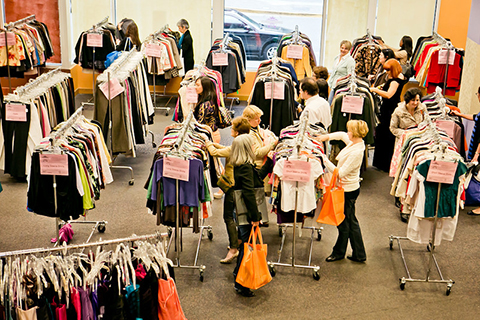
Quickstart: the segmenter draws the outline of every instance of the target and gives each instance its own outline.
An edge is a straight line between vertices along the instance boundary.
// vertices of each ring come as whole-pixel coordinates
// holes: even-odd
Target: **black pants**
[[[238,228],[238,235],[239,237],[242,242],[239,247],[239,254],[237,258],[237,262],[236,266],[234,270],[235,287],[240,288],[244,288],[244,287],[236,282],[236,277],[242,260],[244,255],[244,243],[247,243],[252,229],[252,224],[247,224],[249,225],[239,225]]]
[[[229,238],[229,245],[231,249],[238,248],[238,233],[236,223],[234,219],[234,189],[230,188],[225,194],[224,200],[223,211],[223,216],[225,224],[227,229],[227,233]]]
[[[352,257],[361,260],[366,259],[366,254],[359,224],[355,214],[355,203],[361,189],[359,189],[350,192],[345,192],[345,199],[344,210],[345,218],[343,222],[337,227],[338,231],[338,237],[335,245],[333,249],[332,255],[336,257],[345,257],[346,251],[349,239],[352,250]]]

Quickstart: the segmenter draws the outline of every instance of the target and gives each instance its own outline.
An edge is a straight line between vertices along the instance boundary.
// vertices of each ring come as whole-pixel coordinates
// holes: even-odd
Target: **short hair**
[[[180,27],[180,26],[182,27],[186,27],[184,28],[189,29],[189,24],[187,20],[185,19],[181,19],[177,22],[177,26]]]
[[[367,134],[369,130],[366,122],[362,120],[349,120],[346,125],[348,131],[352,132],[353,137],[358,138],[364,138]]]
[[[385,58],[385,62],[386,61],[390,59],[395,59],[395,54],[393,50],[389,48],[384,48],[386,49],[382,49],[381,51],[383,54]]]
[[[325,79],[317,79],[316,82],[318,89],[318,95],[323,98],[326,99],[328,99],[328,92],[329,88],[328,83]]]
[[[243,117],[244,117],[249,121],[255,118],[260,117],[263,115],[263,111],[261,109],[254,105],[247,105],[243,112]]]
[[[350,50],[352,47],[352,43],[348,40],[343,40],[342,42],[341,40],[340,47],[343,45],[345,46],[347,50]]]
[[[418,88],[416,87],[415,87],[408,89],[404,94],[403,99],[404,97],[405,104],[408,104],[410,101],[415,99],[417,95],[418,95],[420,99],[423,97],[422,91]]]
[[[316,82],[313,78],[309,77],[305,77],[307,78],[303,78],[300,82],[300,89],[307,93],[311,96],[317,95],[319,91]]]
[[[249,134],[251,127],[250,123],[249,122],[245,117],[241,116],[237,117],[232,120],[232,129],[238,133],[238,135],[245,134]]]
[[[319,79],[327,79],[329,74],[327,68],[323,66],[317,66],[313,67],[313,73],[314,73],[316,78]]]
[[[402,72],[402,68],[399,62],[395,59],[390,59],[386,61],[383,66],[384,70],[390,70],[392,75],[392,78],[398,78],[399,74],[403,73]]]
[[[250,135],[246,134],[242,134],[235,137],[232,143],[231,148],[231,153],[229,159],[230,164],[233,166],[237,166],[241,165],[245,163],[249,163],[254,164],[255,159],[255,155],[252,148],[253,144],[253,139]]]

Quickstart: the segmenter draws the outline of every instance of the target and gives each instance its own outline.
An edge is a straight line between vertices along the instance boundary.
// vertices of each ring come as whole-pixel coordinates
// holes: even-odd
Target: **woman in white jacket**
[[[340,54],[335,57],[334,64],[328,80],[328,84],[331,89],[328,101],[331,105],[334,96],[335,88],[337,80],[350,74],[352,74],[355,69],[355,61],[352,57],[349,52],[351,50],[352,46],[351,42],[347,40],[343,40],[340,44]]]

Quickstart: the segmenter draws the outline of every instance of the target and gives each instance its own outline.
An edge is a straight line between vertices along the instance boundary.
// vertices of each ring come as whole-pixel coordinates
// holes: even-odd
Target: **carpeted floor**
[[[476,319],[480,311],[480,297],[478,264],[480,260],[478,247],[480,217],[466,216],[466,210],[461,211],[454,242],[444,242],[436,248],[436,255],[444,277],[455,280],[451,295],[445,296],[446,284],[407,283],[404,291],[399,290],[399,278],[406,275],[398,248],[389,249],[388,235],[406,235],[406,225],[400,221],[393,199],[389,194],[391,179],[386,174],[369,167],[364,174],[356,212],[362,229],[368,257],[366,263],[356,263],[347,259],[327,264],[324,260],[331,252],[337,234],[336,227],[325,226],[321,241],[314,241],[312,263],[320,267],[320,281],[315,281],[310,270],[278,266],[273,281],[256,292],[256,297],[245,298],[236,294],[233,288],[233,265],[223,265],[218,262],[227,254],[227,236],[222,214],[222,200],[214,200],[214,216],[206,221],[213,229],[213,241],[204,236],[200,252],[199,263],[206,266],[204,282],[200,282],[198,270],[180,269],[175,270],[181,304],[188,319]],[[96,202],[96,208],[88,213],[87,220],[107,220],[106,233],[94,233],[92,241],[153,233],[158,230],[166,230],[156,226],[154,216],[148,215],[145,205],[146,191],[143,187],[155,152],[149,136],[147,144],[138,146],[136,158],[119,157],[115,164],[132,166],[135,176],[135,185],[129,186],[130,171],[117,169],[113,171],[115,181],[101,192],[101,199]],[[4,189],[0,196],[0,251],[52,246],[48,242],[55,234],[55,223],[53,219],[29,213],[26,209],[26,183],[17,181],[0,171],[0,181]],[[403,246],[412,277],[425,278],[428,260],[426,246],[404,241]],[[281,241],[276,224],[271,222],[269,227],[262,229],[264,240],[268,245],[270,261],[276,261]],[[186,228],[183,234],[182,264],[192,265],[198,236]],[[310,241],[308,231],[303,231],[302,237],[297,239],[296,264],[307,264]],[[172,112],[166,117],[164,111],[156,111],[155,124],[151,129],[155,135],[155,141],[159,144],[165,126],[171,123]],[[85,241],[90,231],[89,226],[73,225],[75,233],[72,243],[77,244]],[[292,238],[290,228],[283,254],[283,262],[290,263]],[[231,129],[223,129],[221,142],[228,143]],[[242,106],[234,106],[235,111],[240,115]],[[275,223],[276,217],[272,213],[270,220]],[[78,96],[76,100],[86,100],[84,96]],[[86,116],[93,111],[86,107]],[[431,278],[439,278],[434,271]]]

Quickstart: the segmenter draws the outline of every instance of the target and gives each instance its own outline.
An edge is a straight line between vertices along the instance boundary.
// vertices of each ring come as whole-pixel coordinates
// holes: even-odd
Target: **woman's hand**
[[[461,113],[455,110],[451,110],[450,114],[452,114],[456,116],[460,116],[461,118],[462,114]]]
[[[471,161],[472,162],[478,162],[478,160],[479,154],[477,153],[476,152],[474,156]]]
[[[329,136],[327,135],[321,135],[316,137],[315,136],[315,140],[316,140],[320,142],[324,142],[329,140]]]
[[[273,160],[274,155],[274,151],[270,151],[267,155],[267,157]]]
[[[370,91],[373,93],[378,93],[378,89],[375,87],[370,87]]]
[[[254,226],[259,227],[260,223],[260,221],[252,222],[254,221],[251,222],[252,226]]]

